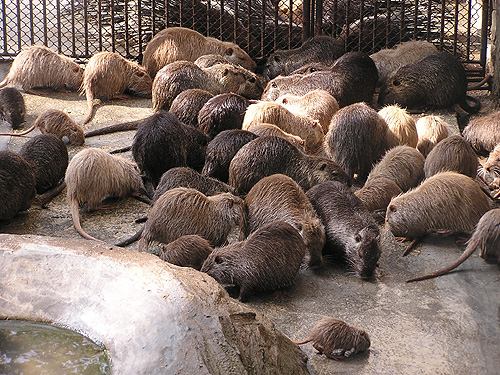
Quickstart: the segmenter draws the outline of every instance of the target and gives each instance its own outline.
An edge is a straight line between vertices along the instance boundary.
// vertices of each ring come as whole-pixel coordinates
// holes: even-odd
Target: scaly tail
[[[83,122],[83,124],[85,124],[91,120],[93,113],[93,99],[94,99],[92,91],[89,89],[86,90],[87,106],[87,114]]]
[[[79,205],[77,200],[75,199],[70,199],[70,205],[73,222],[75,228],[80,235],[85,238],[90,240],[94,240],[100,242],[104,242],[100,240],[91,236],[83,230],[80,223],[79,212]]]
[[[34,130],[36,126],[34,125],[31,126],[31,127],[23,132],[19,133],[0,133],[0,136],[23,136],[29,133]]]

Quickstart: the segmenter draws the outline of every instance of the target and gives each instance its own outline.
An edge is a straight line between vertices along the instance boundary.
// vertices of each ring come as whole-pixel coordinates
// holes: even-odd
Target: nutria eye
[[[326,169],[327,165],[328,164],[324,163],[320,165],[319,169],[320,171],[324,171]]]
[[[137,75],[139,77],[143,77],[145,73],[143,72],[138,72]]]
[[[274,61],[276,62],[280,62],[280,57],[278,56],[274,56]]]
[[[223,260],[220,256],[216,256],[214,260],[216,262],[214,263],[220,264],[224,261]]]
[[[400,84],[400,80],[399,82],[396,78],[393,82],[394,87],[395,86],[399,86]]]
[[[356,242],[360,242],[361,238],[359,234],[356,234],[355,239]]]
[[[271,87],[276,88],[277,88],[277,85],[274,81],[271,85]]]
[[[74,69],[73,67],[73,72],[77,73],[80,72],[80,67],[75,67]]]
[[[247,80],[251,83],[255,83],[256,81],[257,80],[253,77],[252,77]]]

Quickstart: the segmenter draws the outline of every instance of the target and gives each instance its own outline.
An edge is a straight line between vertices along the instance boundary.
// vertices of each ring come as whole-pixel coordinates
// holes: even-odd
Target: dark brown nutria
[[[439,173],[423,181],[418,187],[392,199],[387,210],[385,222],[386,229],[390,230],[394,236],[399,237],[416,238],[430,231],[439,230],[450,230],[454,232],[460,232],[469,233],[473,231],[481,216],[490,209],[490,200],[477,183],[469,177],[455,172],[448,171]]]
[[[341,43],[335,38],[325,35],[320,35],[307,40],[298,48],[287,50],[277,50],[269,56],[265,65],[263,73],[264,79],[268,81],[280,75],[286,76],[307,63],[315,62],[327,65],[332,65],[334,61],[344,54],[344,49]]]
[[[296,147],[303,152],[305,152],[305,141],[300,137],[296,135],[286,132],[277,126],[273,124],[265,123],[258,123],[254,125],[252,124],[246,129],[249,131],[258,136],[276,136],[285,139],[291,143]]]
[[[261,227],[251,234],[246,240],[223,247],[215,248],[205,261],[201,269],[221,284],[230,284],[239,287],[238,299],[243,302],[247,300],[249,296],[259,291],[269,292],[289,287],[295,280],[299,272],[300,266],[306,251],[304,242],[294,227],[287,223],[280,221],[274,221]]]
[[[19,212],[27,210],[31,205],[36,194],[36,183],[34,174],[30,165],[19,155],[13,152],[7,150],[5,151],[0,151],[0,220],[8,220],[12,218]]]
[[[444,268],[430,274],[407,280],[407,282],[413,282],[437,277],[448,273],[456,268],[471,256],[478,247],[480,250],[480,257],[490,262],[500,264],[500,208],[490,210],[483,215],[477,224],[472,236],[467,242],[467,246],[465,250],[456,261]]]
[[[337,181],[327,181],[313,187],[305,193],[325,226],[326,237],[325,252],[330,252],[347,263],[357,276],[365,280],[373,280],[381,252],[379,227],[372,215],[361,202],[347,186]]]
[[[389,129],[384,119],[373,109],[365,103],[359,102],[340,109],[332,118],[329,130],[325,137],[324,145],[324,149],[327,155],[338,163],[346,172],[351,180],[356,173],[361,180],[367,177],[373,165],[380,160],[386,151],[399,143],[393,134]]]
[[[237,129],[232,129],[223,131],[216,135],[209,143],[206,150],[205,160],[205,164],[202,170],[202,175],[203,175],[215,178],[223,182],[227,183],[229,178],[229,166],[231,161],[236,154],[244,145],[258,137],[258,136],[248,131]]]
[[[98,208],[104,198],[109,197],[123,198],[131,195],[132,193],[137,192],[142,188],[142,182],[139,170],[135,164],[125,159],[111,155],[107,152],[103,150],[95,148],[89,148],[81,151],[72,158],[68,166],[65,179],[67,187],[67,199],[70,207],[74,225],[79,234],[88,239],[97,240],[82,229],[79,216],[79,207],[85,203],[88,204],[87,211],[92,211]]]
[[[402,193],[403,192],[393,179],[385,177],[377,177],[366,181],[362,188],[354,192],[354,193],[363,204],[370,212],[380,210],[385,210],[389,204],[392,198]]]
[[[207,240],[197,235],[184,235],[166,245],[163,245],[158,255],[162,260],[175,265],[183,267],[189,267],[200,270],[204,262],[212,251],[212,248]]]
[[[474,179],[476,177],[479,165],[479,161],[477,156],[470,144],[460,135],[456,135],[445,138],[434,147],[425,160],[424,170],[426,179],[440,172],[449,171],[454,171],[468,176]]]
[[[242,199],[229,193],[223,193],[209,197],[195,189],[179,187],[169,190],[162,194],[154,204],[149,212],[147,220],[139,242],[139,251],[147,251],[148,246],[152,241],[167,244],[184,235],[197,234],[209,241],[211,246],[220,246],[225,244],[234,231],[241,233],[244,223],[244,203]]]
[[[67,89],[74,90],[78,90],[82,84],[83,76],[83,70],[79,65],[69,58],[63,55],[59,54],[44,46],[33,45],[23,49],[15,58],[5,79],[0,83],[0,87],[6,86],[7,84],[20,85],[24,91],[39,94],[32,88],[51,88],[55,90],[62,90]]]
[[[379,105],[398,104],[409,109],[416,109],[450,107],[455,104],[459,104],[461,108],[470,113],[477,113],[481,107],[481,102],[476,98],[467,95],[467,82],[465,70],[460,61],[454,56],[446,52],[439,52],[431,54],[416,62],[403,66],[389,76],[380,89],[378,100]],[[467,100],[475,101],[473,107],[468,104]]]
[[[210,140],[209,137],[198,128],[193,126],[181,123],[186,135],[187,147],[187,166],[193,168],[200,173],[205,163],[205,159],[206,149],[208,144]]]
[[[37,194],[42,194],[58,185],[64,177],[68,164],[68,153],[65,143],[53,134],[40,134],[30,139],[28,142],[24,143],[19,153],[30,165],[35,176]]]
[[[321,182],[332,180],[337,180],[350,185],[352,180],[336,162],[323,157],[306,155],[284,139],[271,136],[264,136],[256,139],[244,145],[233,158],[229,167],[229,184],[241,195],[246,194],[261,178],[278,173],[284,174],[295,180],[304,191]]]
[[[232,62],[240,65],[249,70],[255,70],[256,64],[245,51],[236,44],[231,42],[226,42],[210,37],[206,37],[196,31],[182,27],[168,27],[156,34],[152,40],[147,45],[143,57],[143,64],[153,79],[157,72],[166,65],[178,60],[182,60],[194,62],[198,57],[209,54],[220,54]]]
[[[174,99],[170,108],[170,112],[177,116],[180,121],[186,124],[193,126],[198,127],[198,114],[201,109],[208,100],[214,97],[214,94],[202,89],[189,89],[182,92]]]
[[[463,137],[469,142],[477,153],[482,155],[486,155],[492,151],[498,143],[500,145],[500,111],[496,111],[485,115],[472,116],[467,125],[462,132]]]
[[[363,329],[348,324],[340,319],[328,317],[322,319],[316,323],[307,339],[299,342],[293,341],[296,345],[301,345],[306,343],[312,341],[314,348],[321,354],[323,354],[332,359],[342,359],[361,352],[368,350],[371,344],[369,336]]]
[[[4,120],[10,124],[13,129],[18,129],[20,125],[24,122],[24,117],[26,112],[26,108],[24,99],[21,93],[16,88],[12,87],[7,87],[0,90],[0,120]]]
[[[126,59],[114,52],[99,52],[91,57],[86,66],[81,91],[85,92],[87,101],[87,113],[83,123],[89,122],[93,114],[93,101],[94,97],[98,97],[108,99],[122,95],[127,92],[140,96],[147,97],[151,97],[152,85],[152,80],[147,71],[136,63]]]
[[[426,157],[435,145],[440,141],[448,137],[448,131],[447,124],[442,117],[433,115],[427,115],[417,120],[416,125],[418,136],[418,142],[416,148],[421,152],[424,157]]]
[[[418,134],[415,121],[411,115],[407,111],[396,104],[386,106],[379,110],[378,112],[386,122],[390,130],[396,137],[401,145],[407,145],[414,148],[417,146],[418,140]]]
[[[301,187],[290,177],[280,174],[276,174],[263,178],[252,187],[245,198],[245,202],[247,209],[247,214],[245,232],[246,236],[268,223],[277,220],[286,222],[293,226],[299,233],[303,239],[306,246],[307,257],[306,261],[309,266],[314,267],[321,266],[322,262],[322,252],[325,241],[325,230],[321,221]]]

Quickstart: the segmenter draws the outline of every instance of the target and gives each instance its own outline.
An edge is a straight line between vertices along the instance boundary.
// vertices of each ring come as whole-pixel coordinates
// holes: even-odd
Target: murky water
[[[14,320],[0,320],[0,375],[60,375],[67,374],[92,375],[111,374],[111,369],[109,358],[105,349],[79,333],[73,331],[48,324]]]

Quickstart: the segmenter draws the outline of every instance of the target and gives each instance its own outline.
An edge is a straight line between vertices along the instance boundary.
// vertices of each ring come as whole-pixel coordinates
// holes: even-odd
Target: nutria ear
[[[287,104],[288,102],[287,98],[283,98],[282,101],[283,104]]]
[[[225,52],[225,54],[229,56],[233,54],[234,52],[233,48],[227,48]]]
[[[229,73],[229,69],[227,68],[226,68],[223,73],[223,76],[225,76]]]
[[[361,236],[358,232],[355,236],[355,238],[354,238],[356,242],[360,242],[361,240]]]
[[[78,73],[80,71],[80,67],[74,67],[73,70],[74,73]]]
[[[141,71],[140,71],[135,74],[139,77],[143,77],[145,74],[145,72]]]
[[[319,123],[320,125],[319,120],[313,120],[313,127],[315,127],[319,125]]]
[[[228,199],[229,207],[231,208],[234,204],[234,199],[230,198]]]
[[[221,264],[223,261],[222,257],[218,256],[216,256],[214,260],[216,262],[214,263]]]
[[[321,171],[325,170],[327,166],[327,165],[324,161],[319,167],[318,169]]]
[[[277,55],[274,56],[274,61],[276,62],[280,62],[280,57]]]
[[[388,209],[392,212],[396,212],[396,207],[393,205],[389,205]]]
[[[74,125],[71,129],[71,130],[76,132],[77,130],[78,132],[78,128],[75,126]]]

